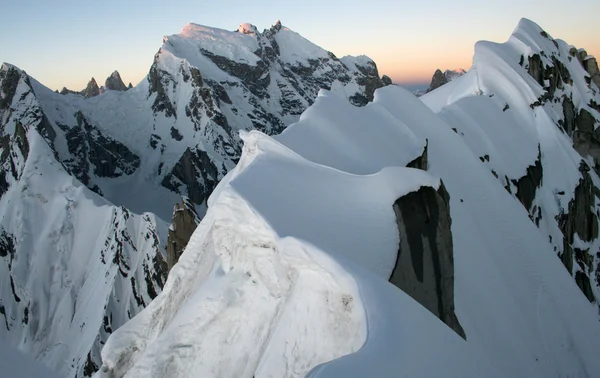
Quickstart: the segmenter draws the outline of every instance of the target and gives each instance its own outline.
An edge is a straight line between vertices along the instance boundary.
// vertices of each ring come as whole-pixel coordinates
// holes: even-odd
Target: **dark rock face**
[[[166,89],[175,82],[174,78],[167,72],[158,68],[157,64],[160,52],[155,55],[154,62],[148,74],[149,88],[148,98],[149,97],[156,93],[156,97],[152,106],[153,112],[164,112],[167,117],[176,117],[175,107],[170,100],[167,95]]]
[[[428,170],[428,142],[426,139],[426,144],[423,151],[422,155],[418,157],[412,161],[407,164],[407,167],[412,168],[414,168],[426,171]]]
[[[568,135],[572,137],[573,141],[573,146],[578,153],[583,157],[592,156],[594,160],[596,171],[600,171],[600,128],[595,128],[598,121],[588,109],[582,108],[578,112],[570,98],[563,96],[563,100],[562,104],[563,110],[563,120],[558,123]]]
[[[64,86],[60,92],[58,92],[62,95],[73,94],[82,94],[79,92],[73,91],[65,87]]]
[[[100,89],[95,79],[93,77],[88,83],[86,87],[81,93],[84,97],[89,98],[97,96],[100,94]]]
[[[400,235],[400,242],[396,264],[389,281],[420,303],[438,317],[458,334],[466,339],[465,333],[456,316],[454,309],[454,278],[453,245],[451,229],[451,221],[449,205],[449,196],[442,183],[438,190],[428,187],[423,187],[416,192],[410,193],[398,199],[393,206],[396,216],[398,228]]]
[[[527,210],[531,211],[537,188],[541,187],[543,176],[543,168],[541,160],[541,152],[539,144],[538,147],[538,157],[533,165],[527,167],[527,174],[518,180],[513,180],[513,183],[517,188],[516,196]]]
[[[200,220],[194,208],[194,204],[184,197],[181,204],[177,203],[174,208],[172,223],[169,229],[168,235],[167,254],[167,258],[168,270],[170,271],[174,265],[178,262],[179,258],[187,245]]]
[[[569,272],[573,275],[573,261],[577,262],[580,266],[583,272],[576,272],[584,275],[588,278],[587,283],[582,277],[576,278],[576,282],[590,301],[595,300],[591,290],[588,290],[589,284],[589,279],[587,276],[593,269],[592,263],[593,259],[590,260],[589,251],[574,250],[572,246],[575,240],[574,236],[576,233],[581,241],[589,242],[599,237],[599,228],[598,215],[592,210],[595,208],[597,188],[595,187],[592,179],[585,169],[581,169],[583,176],[575,190],[574,198],[568,203],[568,214],[561,213],[557,218],[560,228],[564,236],[563,243],[563,252],[560,256],[563,263]],[[586,164],[582,160],[582,167],[584,166],[588,169]]]
[[[92,190],[100,194],[100,189],[91,181],[91,173],[98,177],[106,177],[111,178],[132,174],[140,165],[140,158],[129,150],[125,145],[105,135],[96,127],[89,123],[82,112],[76,113],[77,125],[71,128],[62,125],[71,158],[62,162],[71,173]]]
[[[0,122],[0,171],[4,177],[0,179],[2,187],[8,188],[7,177],[9,173],[16,181],[20,176],[20,172],[16,160],[20,154],[23,161],[27,159],[29,152],[29,143],[26,135],[30,129],[35,129],[46,141],[55,154],[54,141],[56,137],[56,133],[38,102],[36,98],[27,74],[10,65],[3,65],[0,71]],[[19,110],[26,112],[27,117],[22,120],[15,119],[15,128],[12,137],[5,133],[5,123],[10,122],[13,112],[11,107],[17,88],[21,84],[25,89],[18,99],[27,105]]]
[[[415,92],[416,95],[419,96],[432,91],[463,75],[467,72],[464,69],[448,70],[442,72],[440,69],[437,69],[432,77],[430,85],[425,92],[421,91]]]
[[[529,63],[527,67],[528,72],[546,91],[537,101],[529,105],[532,109],[554,99],[554,95],[557,89],[563,89],[565,84],[572,84],[573,82],[569,71],[556,56],[551,56],[552,64],[545,67],[540,55],[534,54],[528,58]]]
[[[350,98],[351,102],[357,106],[365,106],[368,102],[372,102],[374,98],[374,94],[375,90],[384,86],[383,80],[379,78],[378,70],[376,65],[373,61],[369,61],[365,66],[357,66],[359,72],[363,74],[363,76],[358,78],[357,83],[365,87],[365,91],[364,95],[358,94]]]
[[[9,108],[13,100],[20,78],[21,74],[16,68],[12,67],[7,67],[9,68],[0,70],[0,81],[2,84],[0,88],[2,92],[0,95],[0,110],[5,110]]]
[[[189,147],[172,170],[162,181],[162,185],[171,190],[177,193],[184,194],[182,191],[182,186],[186,187],[187,195],[191,201],[198,204],[202,204],[206,201],[218,183],[218,169],[212,162],[206,152],[197,149],[191,150]]]
[[[105,81],[105,88],[111,90],[121,91],[125,91],[128,89],[123,82],[118,71],[114,71]]]
[[[386,75],[383,75],[381,79],[384,86],[388,86],[393,84],[393,83],[390,77]]]
[[[586,71],[590,76],[591,81],[596,85],[596,87],[600,89],[600,71],[598,67],[597,61],[595,57],[587,56],[587,54],[584,50],[582,53],[583,57],[580,61]]]
[[[439,69],[437,69],[434,74],[431,82],[429,91],[435,90],[436,89],[448,83],[448,81],[446,77],[443,72]]]

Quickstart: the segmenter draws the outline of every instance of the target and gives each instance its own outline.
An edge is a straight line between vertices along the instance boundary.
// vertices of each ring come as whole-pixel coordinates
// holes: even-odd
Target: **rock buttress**
[[[424,306],[462,337],[466,339],[466,335],[456,316],[454,306],[454,276],[453,245],[449,204],[449,195],[442,183],[438,190],[428,187],[423,187],[398,199],[393,206],[396,216],[400,240],[396,264],[390,278],[390,282],[405,292]]]

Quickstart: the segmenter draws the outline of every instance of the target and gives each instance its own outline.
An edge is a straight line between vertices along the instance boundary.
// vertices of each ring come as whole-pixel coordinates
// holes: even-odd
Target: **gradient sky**
[[[137,84],[148,72],[154,55],[161,46],[163,36],[177,33],[189,22],[235,30],[241,22],[251,22],[261,30],[270,27],[278,18],[286,26],[338,56],[365,54],[376,60],[381,74],[386,73],[396,82],[407,84],[428,82],[436,68],[470,68],[474,43],[479,40],[506,41],[522,16],[531,19],[555,36],[600,57],[600,1],[596,0],[535,0],[457,0],[453,2],[437,0],[420,1],[376,0],[307,0],[290,2],[277,0],[242,1],[224,0],[192,1],[188,0],[156,1],[122,0],[85,1],[79,0],[20,0],[3,3],[0,24],[0,61],[15,64],[52,89],[61,89],[64,85],[75,90],[81,90],[93,75],[101,85],[113,70],[118,69],[125,83]]]

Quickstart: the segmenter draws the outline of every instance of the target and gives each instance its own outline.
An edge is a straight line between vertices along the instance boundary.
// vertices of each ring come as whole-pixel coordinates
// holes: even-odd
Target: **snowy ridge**
[[[575,53],[576,49],[559,39],[554,39],[533,22],[523,18],[507,43],[477,42],[472,66],[470,73],[421,98],[431,109],[439,113],[464,140],[472,151],[502,184],[521,201],[551,248],[559,255],[586,295],[599,309],[600,287],[600,257],[596,253],[600,247],[597,231],[599,200],[594,193],[600,185],[598,170],[597,139],[594,135],[600,123],[600,95],[599,91]],[[530,181],[535,170],[538,182]]]
[[[244,135],[245,146],[239,165],[224,178],[210,198],[208,211],[158,298],[143,312],[112,335],[102,353],[103,366],[98,376],[125,377],[174,375],[189,376],[199,371],[212,376],[269,377],[310,375],[315,377],[360,376],[394,377],[400,374],[424,376],[595,376],[600,370],[594,351],[600,347],[600,332],[594,307],[588,303],[518,201],[504,189],[448,124],[411,94],[395,85],[377,90],[374,103],[358,110],[332,93],[323,92],[298,122],[274,139],[255,131]],[[450,195],[454,247],[456,312],[466,334],[466,342],[415,301],[387,282],[395,260],[400,238],[392,205],[396,199],[425,186],[437,188],[440,184],[440,176]],[[399,154],[397,164],[391,166],[384,153],[373,153],[377,145],[361,138],[361,120],[379,116],[379,120],[369,125],[374,134],[390,141],[388,153]],[[300,291],[298,297],[289,294],[289,287],[306,291],[301,277],[324,269],[339,290],[324,282],[313,288],[322,294]],[[427,139],[430,173],[402,166],[421,153]],[[306,146],[331,131],[333,135],[331,148]],[[315,347],[324,341],[336,340],[333,331],[354,343],[330,344],[325,351]],[[298,256],[298,250],[310,251],[311,263]],[[348,123],[345,115],[356,109],[355,124]],[[317,328],[335,318],[337,327]],[[272,288],[267,296],[255,286]],[[360,156],[374,156],[360,166]],[[323,294],[329,304],[343,307],[324,306]],[[292,344],[297,353],[287,354]],[[297,263],[287,265],[291,255]],[[228,356],[237,356],[233,364]],[[218,347],[218,353],[207,352]]]

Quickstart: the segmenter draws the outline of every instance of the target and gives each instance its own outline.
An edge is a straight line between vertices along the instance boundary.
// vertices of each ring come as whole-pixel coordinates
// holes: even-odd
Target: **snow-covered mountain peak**
[[[259,48],[256,36],[235,31],[231,31],[199,25],[194,23],[190,23],[184,27],[180,33],[165,38],[164,44],[162,49],[171,52],[174,56],[188,60],[193,65],[199,65],[197,55],[203,51],[235,61],[244,62],[248,64],[255,65],[260,58],[253,53]]]

